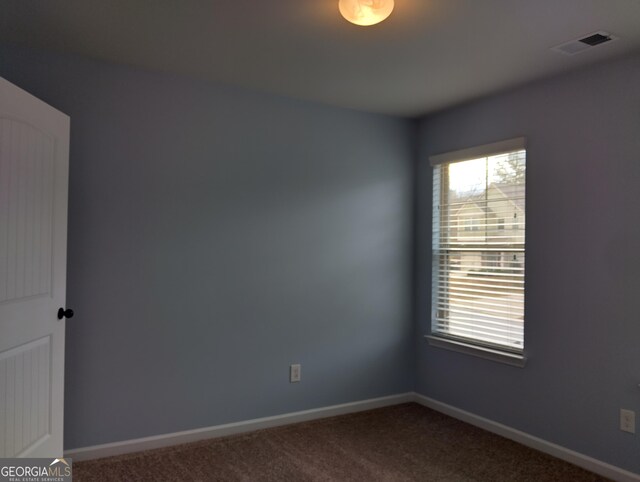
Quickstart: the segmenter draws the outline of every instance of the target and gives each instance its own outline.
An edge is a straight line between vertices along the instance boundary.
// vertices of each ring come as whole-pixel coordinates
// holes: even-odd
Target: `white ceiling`
[[[230,83],[279,94],[363,110],[403,116],[415,116],[573,68],[640,50],[640,0],[398,0],[390,19],[374,27],[360,27],[347,23],[338,13],[337,0],[0,0],[0,42],[77,53],[101,59]],[[621,38],[572,57],[550,51],[551,47],[602,29]]]

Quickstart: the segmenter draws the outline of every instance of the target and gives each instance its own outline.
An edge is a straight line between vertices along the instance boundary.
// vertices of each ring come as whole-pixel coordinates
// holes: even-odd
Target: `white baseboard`
[[[296,412],[197,429],[81,448],[65,451],[65,456],[77,461],[89,460],[175,445],[247,432],[256,430],[362,411],[409,402],[415,402],[465,422],[573,464],[605,477],[622,482],[640,482],[640,475],[625,470],[544,440],[513,428],[416,393],[412,392]]]
[[[628,471],[544,440],[513,428],[424,396],[416,393],[413,400],[422,405],[483,429],[568,462],[602,476],[621,482],[640,482],[640,475]]]
[[[74,462],[94,459],[181,444],[212,438],[237,434],[272,427],[340,415],[362,411],[415,401],[415,393],[406,393],[302,411],[203,428],[153,436],[68,450],[64,452],[65,457],[71,457]]]

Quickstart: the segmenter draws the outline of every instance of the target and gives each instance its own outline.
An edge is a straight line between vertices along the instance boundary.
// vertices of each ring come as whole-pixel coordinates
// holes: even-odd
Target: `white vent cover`
[[[574,55],[585,51],[617,39],[618,38],[605,31],[597,31],[574,40],[552,47],[551,50],[567,55]]]

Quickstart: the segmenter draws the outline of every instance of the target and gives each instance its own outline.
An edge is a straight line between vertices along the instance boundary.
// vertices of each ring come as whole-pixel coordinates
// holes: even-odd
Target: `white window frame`
[[[513,350],[506,347],[492,345],[471,339],[459,339],[455,337],[449,337],[442,333],[434,330],[432,320],[430,333],[425,336],[430,345],[441,348],[476,356],[498,362],[519,367],[524,367],[526,360],[524,350]],[[523,136],[516,138],[432,156],[428,159],[432,167],[443,164],[448,164],[497,155],[520,150],[526,150],[526,140]],[[435,312],[432,308],[432,319]]]

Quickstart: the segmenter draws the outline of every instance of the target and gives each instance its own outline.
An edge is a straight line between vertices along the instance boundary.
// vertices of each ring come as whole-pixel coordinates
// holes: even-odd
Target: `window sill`
[[[523,355],[475,345],[434,335],[424,335],[430,345],[436,347],[486,359],[492,361],[509,365],[521,368],[525,367],[526,357]]]

